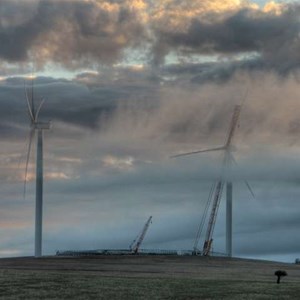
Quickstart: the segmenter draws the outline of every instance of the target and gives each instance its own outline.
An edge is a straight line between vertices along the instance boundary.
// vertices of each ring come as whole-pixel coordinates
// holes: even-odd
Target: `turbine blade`
[[[196,151],[184,153],[171,156],[170,157],[170,158],[174,158],[182,156],[186,156],[195,154],[200,153],[210,152],[224,150],[227,148],[224,146],[220,146],[222,147],[219,147],[207,149]]]
[[[35,117],[35,121],[37,122],[40,111],[45,101],[45,99],[42,99],[40,104],[36,112]]]
[[[235,133],[239,117],[241,109],[242,108],[241,105],[235,105],[234,110],[231,121],[227,137],[225,145],[226,147],[230,146]]]
[[[34,113],[33,113],[29,98],[28,93],[24,82],[24,91],[26,99],[27,105],[29,116],[32,122],[36,121],[35,120]]]
[[[230,161],[234,163],[234,164],[238,166],[238,164],[231,152],[232,151],[228,151],[228,156]]]
[[[25,200],[26,192],[27,177],[28,171],[28,167],[30,156],[31,149],[33,137],[34,137],[35,131],[36,130],[32,129],[30,130],[29,139],[28,148],[26,160],[25,171],[24,186],[23,197]]]
[[[31,93],[31,104],[33,116],[35,117],[36,120],[35,106],[34,103],[34,81],[33,70],[32,72],[32,78]]]
[[[245,180],[244,181],[253,198],[255,199],[255,195],[249,183]],[[230,159],[234,164],[238,166],[238,164],[233,155],[230,153],[229,155]]]
[[[249,183],[245,180],[246,181],[244,181],[253,198],[255,199],[255,195]]]

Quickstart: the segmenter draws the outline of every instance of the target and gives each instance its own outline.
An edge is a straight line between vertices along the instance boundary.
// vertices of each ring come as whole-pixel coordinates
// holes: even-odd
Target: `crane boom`
[[[135,240],[130,247],[133,253],[136,254],[137,254],[142,243],[144,239],[146,233],[149,227],[152,220],[152,216],[151,215],[145,224],[141,233],[141,234],[138,239],[136,243],[135,244]]]
[[[212,242],[213,241],[212,237],[217,216],[217,214],[221,198],[224,185],[224,171],[228,168],[230,149],[231,144],[235,131],[239,117],[241,109],[241,105],[235,105],[234,110],[231,121],[227,138],[226,142],[224,146],[225,150],[225,155],[223,165],[223,169],[221,178],[217,183],[214,195],[211,212],[208,225],[202,254],[205,256],[209,255],[211,250]]]
[[[205,240],[203,247],[202,255],[209,255],[213,239],[212,238],[218,210],[222,194],[223,188],[225,184],[225,177],[227,170],[230,166],[230,163],[233,161],[231,153],[232,150],[231,145],[238,122],[239,116],[241,111],[242,105],[235,105],[230,124],[226,140],[224,146],[208,149],[178,154],[170,157],[175,157],[184,156],[214,151],[224,151],[225,153],[223,164],[222,173],[220,178],[213,187],[209,196],[208,204],[205,209],[204,213],[204,217],[201,222],[197,233],[194,245],[194,253],[197,254],[197,247],[200,237],[208,208],[212,200],[212,209],[210,214],[209,221],[206,233]],[[254,194],[249,186],[248,183],[246,183],[252,195]]]
[[[222,192],[224,185],[224,181],[220,180],[221,181],[218,181],[216,186],[212,205],[212,208],[206,233],[205,240],[203,247],[203,252],[201,253],[205,256],[209,255],[209,253],[211,249],[212,240],[212,236],[216,220],[218,210],[221,198]]]

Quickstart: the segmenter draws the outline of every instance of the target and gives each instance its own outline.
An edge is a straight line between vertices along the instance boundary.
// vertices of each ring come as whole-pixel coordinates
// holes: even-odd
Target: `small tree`
[[[274,275],[277,276],[277,284],[281,283],[280,282],[281,277],[287,276],[288,275],[286,271],[282,270],[279,270],[275,271]]]

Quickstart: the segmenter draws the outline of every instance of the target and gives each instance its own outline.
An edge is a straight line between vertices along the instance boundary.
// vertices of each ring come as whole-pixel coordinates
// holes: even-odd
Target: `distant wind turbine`
[[[28,170],[28,166],[30,155],[32,143],[36,130],[37,134],[36,161],[36,194],[35,217],[35,257],[42,257],[42,228],[43,206],[43,130],[50,130],[50,122],[40,122],[38,118],[42,107],[45,101],[42,98],[36,110],[35,106],[33,94],[33,85],[30,99],[25,85],[25,93],[27,105],[28,112],[30,121],[30,131],[28,149],[26,161],[25,172],[24,195],[25,198],[27,176]]]
[[[232,154],[233,149],[232,142],[237,125],[242,105],[235,105],[234,110],[226,141],[224,145],[214,148],[184,153],[172,156],[171,157],[175,157],[186,156],[201,153],[211,152],[216,151],[224,151],[224,157],[223,162],[222,169],[219,180],[213,185],[209,198],[208,205],[212,200],[212,208],[206,233],[202,254],[208,256],[211,250],[212,241],[212,237],[217,215],[218,209],[220,202],[224,185],[226,184],[226,252],[229,257],[233,256],[232,255],[232,192],[233,188],[231,180],[227,177],[228,170],[233,163],[237,164]],[[200,237],[201,232],[204,224],[201,222],[197,235],[194,246],[194,253],[198,253],[198,244]],[[245,182],[252,196],[254,197],[254,194],[250,186],[246,180]]]

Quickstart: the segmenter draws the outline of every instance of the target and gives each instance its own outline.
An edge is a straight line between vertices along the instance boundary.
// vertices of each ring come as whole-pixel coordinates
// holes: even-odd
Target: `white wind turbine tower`
[[[29,116],[30,120],[30,135],[29,140],[27,157],[26,161],[25,174],[24,195],[25,195],[27,174],[32,142],[32,141],[37,131],[36,148],[36,193],[35,216],[35,257],[42,257],[42,230],[43,208],[43,130],[50,130],[50,122],[43,122],[39,121],[38,117],[44,102],[43,98],[36,110],[35,107],[33,93],[33,85],[30,99],[25,86],[25,92],[28,111]]]
[[[194,154],[201,153],[216,151],[224,151],[224,156],[222,169],[221,174],[219,179],[213,186],[209,198],[208,206],[212,201],[212,207],[208,225],[206,233],[202,254],[208,256],[211,249],[212,241],[212,237],[217,215],[217,213],[221,198],[224,185],[226,184],[226,252],[229,257],[233,256],[232,255],[232,193],[233,187],[231,180],[227,176],[228,170],[231,166],[232,163],[236,163],[234,158],[232,154],[233,149],[232,142],[237,125],[241,109],[241,105],[236,105],[233,114],[226,141],[224,145],[219,147],[185,153],[180,154],[172,156],[173,157],[185,156]],[[204,220],[200,225],[195,242],[194,247],[194,253],[197,253],[198,249],[197,248],[203,226]],[[254,194],[246,180],[245,182],[253,197],[254,197]],[[207,205],[206,212],[207,212],[208,207]]]

